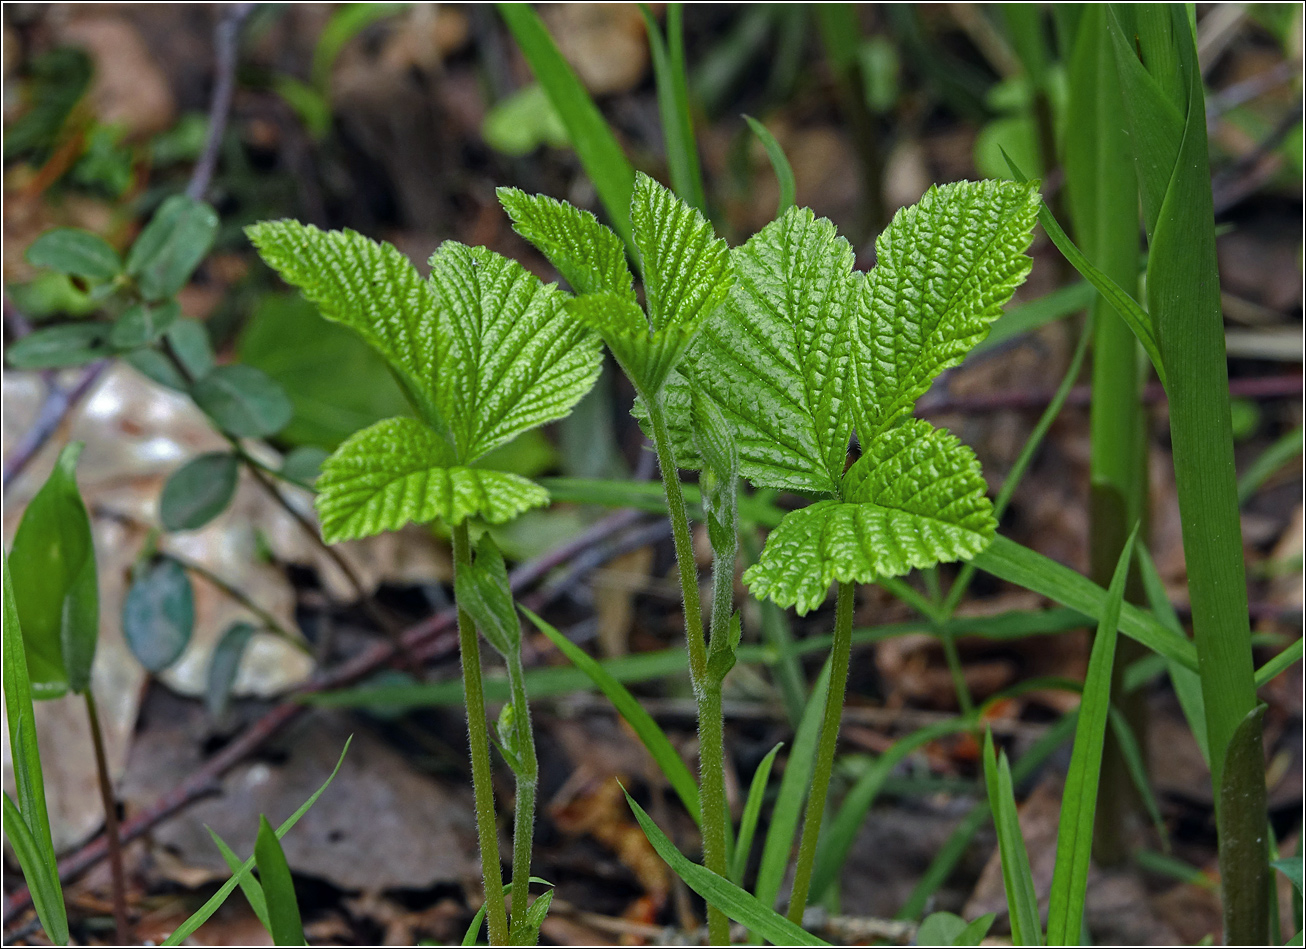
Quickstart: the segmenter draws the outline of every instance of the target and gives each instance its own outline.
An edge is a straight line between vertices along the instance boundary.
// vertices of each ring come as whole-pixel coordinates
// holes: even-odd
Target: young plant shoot
[[[425,280],[398,250],[351,231],[324,232],[289,220],[255,224],[247,232],[265,260],[331,320],[350,326],[388,361],[418,416],[384,420],[351,436],[323,463],[316,502],[325,541],[333,543],[439,519],[452,529],[459,616],[459,638],[490,941],[498,946],[525,937],[527,866],[534,804],[534,756],[520,675],[519,634],[502,577],[504,565],[491,544],[483,544],[473,563],[469,518],[496,525],[548,501],[548,492],[525,477],[477,466],[489,452],[529,429],[565,416],[594,383],[600,369],[600,341],[565,310],[568,294],[535,278],[517,263],[485,249],[446,241],[430,259],[431,275]],[[490,747],[476,629],[478,622],[491,645],[504,654],[515,682],[505,749],[518,778],[518,839],[514,844],[514,921],[510,936],[502,885],[491,775]]]

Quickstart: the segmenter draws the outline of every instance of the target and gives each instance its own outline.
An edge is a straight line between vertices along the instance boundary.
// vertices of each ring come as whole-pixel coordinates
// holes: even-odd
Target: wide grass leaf
[[[277,835],[265,816],[259,815],[259,829],[255,849],[255,858],[266,903],[268,928],[276,946],[303,946],[305,942],[300,912],[291,874]]]
[[[410,522],[421,523],[437,519],[454,526],[473,514],[492,524],[508,521],[524,510],[547,503],[549,493],[526,478],[510,473],[453,465],[449,446],[425,425],[413,419],[396,418],[380,422],[354,435],[323,463],[316,501],[324,538],[329,543],[366,536],[400,528]]]
[[[1111,710],[1111,681],[1119,616],[1138,528],[1136,526],[1122,549],[1115,569],[1095,636],[1083,689],[1070,765],[1063,794],[1057,840],[1057,856],[1049,902],[1047,937],[1049,945],[1080,945],[1104,743]]]
[[[877,263],[860,289],[854,323],[853,398],[858,433],[864,443],[898,422],[942,370],[957,365],[982,338],[1033,265],[1027,254],[1040,201],[1036,186],[985,180],[932,187],[917,204],[900,211],[876,241]]]
[[[683,855],[627,792],[627,801],[653,847],[674,872],[693,890],[732,919],[742,923],[755,933],[777,945],[827,945],[748,893],[704,867],[694,863]]]

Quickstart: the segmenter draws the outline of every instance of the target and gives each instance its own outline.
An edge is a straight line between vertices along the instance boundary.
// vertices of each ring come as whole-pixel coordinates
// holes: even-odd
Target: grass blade
[[[230,894],[239,884],[242,877],[248,875],[255,865],[256,857],[251,857],[240,866],[240,870],[219,889],[211,898],[164,941],[163,946],[178,946],[191,935],[221,907]],[[340,770],[352,740],[351,735],[345,745],[334,769],[321,786],[284,822],[276,830],[276,836],[279,840],[297,823],[327,788]]]
[[[700,819],[699,797],[697,784],[688,767],[657,724],[625,687],[605,670],[601,665],[552,626],[527,608],[518,607],[550,641],[601,690],[635,732],[696,822]],[[678,651],[682,669],[684,664],[684,652]]]
[[[814,684],[787,761],[765,841],[754,893],[765,906],[774,907],[793,847],[793,843],[814,766],[815,753],[820,731],[822,714],[830,673],[828,659],[820,675]]]
[[[259,881],[249,874],[241,874],[242,861],[224,840],[211,828],[205,827],[220,852],[230,871],[234,874],[238,874],[239,885],[251,908],[265,929],[271,932],[271,924],[268,917],[266,897]]]
[[[684,882],[710,904],[776,945],[803,945],[812,946],[829,945],[796,925],[756,898],[727,880],[696,864],[685,857],[627,792],[626,799],[650,842],[661,857]]]
[[[991,731],[986,730],[983,754],[985,777],[990,807],[997,831],[1000,859],[1009,910],[1013,943],[1020,946],[1042,945],[1039,909],[1027,852],[1021,832],[1014,796],[1014,786],[1005,750],[996,758]]]
[[[476,946],[477,938],[484,921],[486,907],[484,902],[474,916],[465,933],[461,945],[465,946]],[[552,883],[539,877],[531,876],[528,881],[537,884],[552,887]],[[503,886],[503,892],[505,896],[511,891],[511,884]],[[547,897],[551,900],[552,892],[542,895],[541,899]],[[534,902],[530,909],[534,909]]]
[[[1303,639],[1297,639],[1256,671],[1254,676],[1255,684],[1258,689],[1266,684],[1289,667],[1303,658]]]
[[[1170,849],[1169,833],[1150,783],[1145,762],[1136,736],[1128,721],[1117,707],[1110,708],[1110,727],[1131,780],[1152,822],[1165,851]]]
[[[60,945],[67,945],[69,940],[62,893],[56,871],[52,871],[45,854],[10,796],[6,791],[3,795],[3,818],[4,832],[12,845],[42,924],[52,941]]]
[[[536,77],[560,117],[585,171],[592,181],[615,229],[633,251],[630,212],[634,181],[634,169],[594,102],[560,52],[539,16],[529,5],[522,3],[498,3],[498,8]]]
[[[672,186],[678,196],[706,216],[707,210],[688,97],[684,55],[683,28],[683,3],[674,3],[667,5],[666,16],[667,35],[665,39],[648,5],[642,2],[639,7],[644,18],[654,70],[658,96],[658,103]]]
[[[989,547],[970,560],[978,568],[1100,620],[1106,606],[1107,592],[1079,573],[998,534]],[[1119,613],[1119,631],[1188,669],[1196,670],[1196,653],[1191,642],[1159,622],[1150,614],[1125,602]]]
[[[1111,673],[1114,661],[1118,621],[1137,532],[1136,526],[1122,549],[1109,589],[1095,637],[1083,690],[1070,766],[1063,795],[1058,833],[1057,856],[1050,898],[1047,938],[1050,945],[1078,945],[1080,941],[1103,751],[1111,701]]]
[[[1272,475],[1288,462],[1301,454],[1303,449],[1303,428],[1299,426],[1276,440],[1256,459],[1239,480],[1237,490],[1239,506],[1244,505],[1268,479]]]
[[[926,726],[900,738],[861,775],[846,795],[835,817],[823,834],[818,849],[811,891],[819,901],[836,882],[856,837],[885,781],[900,762],[913,752],[933,740],[972,727],[971,719],[958,718]]]
[[[260,815],[260,824],[255,850],[255,858],[265,899],[269,931],[276,946],[301,946],[305,944],[302,922],[291,874],[277,835],[264,815]]]
[[[796,193],[796,182],[792,168],[780,144],[762,123],[751,116],[744,114],[744,119],[763,147],[775,173],[779,187],[779,195],[776,219],[780,218],[795,205]]]
[[[738,835],[731,861],[730,880],[741,886],[746,869],[757,824],[760,817],[764,794],[775,758],[785,743],[780,742],[763,758],[754,774],[741,818]]]

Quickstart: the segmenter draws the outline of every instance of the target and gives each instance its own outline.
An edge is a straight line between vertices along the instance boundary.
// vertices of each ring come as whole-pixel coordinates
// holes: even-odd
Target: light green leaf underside
[[[448,444],[418,420],[398,418],[380,422],[352,436],[323,463],[316,502],[325,541],[332,543],[397,529],[411,522],[421,523],[437,519],[453,525],[475,515],[490,523],[503,523],[529,508],[548,503],[548,491],[528,479],[509,473],[451,465]]]
[[[673,193],[643,173],[637,173],[631,207],[634,241],[643,260],[644,283],[651,323],[656,331],[674,324],[694,330],[723,303],[734,281],[728,244],[717,238],[710,223],[696,210],[677,198]]]
[[[595,293],[575,298],[566,305],[573,316],[600,335],[628,376],[641,392],[655,393],[659,390],[694,338],[694,329],[676,325],[668,325],[655,332],[650,332],[648,320],[635,302],[610,293]]]
[[[514,230],[544,254],[578,294],[610,292],[634,302],[636,298],[622,240],[611,229],[600,223],[592,213],[543,195],[530,196],[518,189],[501,187],[497,192],[501,204],[514,223]]]
[[[824,500],[789,513],[769,535],[759,560],[742,577],[755,597],[771,599],[783,607],[795,606],[800,615],[822,604],[833,581],[862,583],[972,556],[988,545],[997,529],[979,465],[972,452],[949,433],[916,419],[879,436],[847,474],[845,501]]]
[[[404,255],[388,243],[379,243],[353,231],[325,231],[290,220],[257,223],[246,230],[264,260],[320,310],[324,317],[354,329],[401,374],[428,413],[439,411],[435,380],[444,342],[449,336],[449,328],[438,308],[430,287]]]
[[[846,330],[854,253],[828,220],[816,218],[809,209],[792,209],[733,252],[737,281],[725,304],[705,324],[685,361],[701,391],[712,398],[735,431],[742,474],[757,485],[837,495],[852,430],[845,392],[850,370]],[[683,464],[694,464],[689,391],[685,381],[674,376],[668,381],[666,398],[678,460]]]
[[[600,339],[565,313],[563,305],[569,297],[552,284],[545,285],[517,263],[483,248],[446,241],[431,258],[431,285],[450,332],[448,361],[438,379],[441,414],[450,427],[458,459],[467,464],[523,432],[566,415],[595,382],[601,367]]]
[[[916,205],[900,211],[876,242],[877,264],[861,285],[854,326],[854,409],[858,433],[866,441],[905,416],[939,373],[957,364],[987,334],[989,325],[1029,272],[1032,262],[1026,254],[1040,203],[1036,184],[996,181],[962,182],[931,188]]]

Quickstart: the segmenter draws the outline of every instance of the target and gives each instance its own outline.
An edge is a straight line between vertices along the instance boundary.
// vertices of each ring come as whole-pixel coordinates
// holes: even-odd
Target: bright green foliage
[[[413,419],[397,418],[378,423],[354,435],[323,463],[317,486],[319,492],[317,502],[324,538],[330,543],[397,529],[408,523],[439,519],[452,526],[475,514],[491,523],[503,523],[529,508],[547,503],[548,493],[533,482],[516,474],[455,465],[449,445],[427,426]]]
[[[326,232],[290,221],[255,224],[248,232],[264,258],[329,318],[353,328],[390,363],[423,418],[383,420],[351,437],[323,464],[317,501],[325,539],[337,542],[436,518],[454,525],[473,515],[497,524],[547,500],[547,492],[523,477],[475,467],[475,462],[524,431],[565,416],[591,386],[600,369],[599,340],[563,311],[569,295],[536,279],[520,265],[487,250],[447,241],[431,258],[431,277],[426,281],[397,249],[350,231]]]
[[[941,371],[960,363],[965,354],[979,342],[1032,267],[1025,250],[1029,245],[1040,202],[1036,189],[995,180],[932,187],[917,204],[900,212],[876,241],[877,264],[863,285],[855,331],[854,387],[862,398],[853,400],[857,430],[864,443],[910,413],[912,405]]]
[[[692,433],[691,389],[711,398],[734,429],[742,474],[755,484],[834,497],[788,515],[744,578],[754,593],[805,612],[820,604],[831,582],[863,582],[977,554],[997,529],[976,458],[953,437],[909,416],[914,403],[938,373],[957,364],[982,337],[1031,266],[1026,254],[1040,199],[1034,186],[1007,182],[964,182],[931,189],[918,205],[900,212],[877,242],[878,264],[869,276],[853,271],[853,250],[830,223],[803,209],[791,210],[733,253],[737,282],[725,305],[708,319],[685,359],[683,375],[669,382],[667,401],[679,461],[701,465]],[[845,472],[853,425],[860,435],[863,457]]]
[[[13,588],[25,646],[33,696],[37,699],[56,698],[68,691],[80,692],[88,688],[98,635],[98,593],[95,557],[88,515],[75,481],[75,468],[83,446],[75,442],[63,449],[49,479],[28,505],[16,533],[10,559]]]
[[[502,187],[497,190],[500,203],[513,221],[516,232],[544,253],[578,294],[609,292],[634,302],[636,299],[622,241],[612,230],[600,223],[592,213],[543,195],[531,196],[517,189]]]
[[[289,867],[276,833],[265,815],[260,815],[259,828],[255,849],[255,859],[265,900],[268,928],[276,946],[303,946],[305,942],[299,908]]]
[[[472,615],[485,639],[502,655],[507,656],[521,652],[520,623],[513,600],[503,557],[488,532],[478,544],[474,561],[458,570],[455,585],[456,598],[460,607]],[[510,703],[505,709],[513,708]]]
[[[996,755],[991,732],[987,730],[982,754],[985,778],[990,807],[998,837],[1000,859],[1009,912],[1013,944],[1023,946],[1038,946],[1044,944],[1036,892],[1034,888],[1031,868],[1018,817],[1014,796],[1014,784],[1005,750]]]

